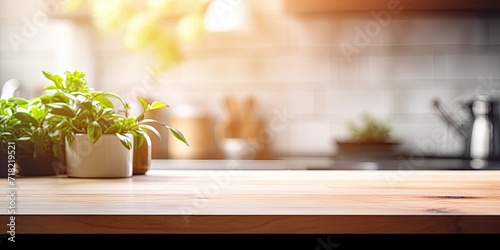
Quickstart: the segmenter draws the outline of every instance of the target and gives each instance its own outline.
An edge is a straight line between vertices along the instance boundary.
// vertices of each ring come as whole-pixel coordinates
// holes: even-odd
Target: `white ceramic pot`
[[[221,147],[225,158],[235,160],[246,160],[255,159],[256,153],[256,149],[251,145],[255,145],[254,140],[250,139],[236,138],[226,138],[221,141]]]
[[[87,134],[76,134],[74,140],[71,145],[66,145],[66,172],[68,177],[95,178],[116,178],[131,177],[133,172],[133,150],[126,149],[115,134],[104,134],[94,145],[89,139]]]

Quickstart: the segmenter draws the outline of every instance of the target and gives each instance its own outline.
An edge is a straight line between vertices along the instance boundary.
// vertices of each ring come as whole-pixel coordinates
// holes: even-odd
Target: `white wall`
[[[500,65],[500,15],[489,17],[466,13],[403,12],[391,15],[391,20],[381,27],[369,12],[298,15],[284,12],[278,1],[271,4],[264,0],[252,1],[254,12],[254,32],[243,34],[207,34],[200,40],[186,48],[186,60],[166,74],[159,85],[144,85],[148,77],[148,66],[153,63],[148,56],[136,54],[126,50],[117,35],[101,34],[88,24],[82,23],[73,28],[80,36],[75,56],[62,58],[59,51],[68,40],[59,32],[69,27],[57,20],[51,20],[15,52],[6,36],[12,32],[22,32],[23,18],[31,18],[39,10],[30,0],[0,3],[0,79],[2,83],[14,76],[30,86],[43,85],[42,69],[62,72],[65,64],[70,69],[76,67],[89,72],[94,86],[126,95],[132,92],[139,93],[148,86],[150,97],[165,101],[173,107],[186,102],[195,102],[207,108],[218,121],[224,117],[223,97],[228,93],[242,96],[255,95],[258,101],[258,112],[269,120],[277,117],[276,110],[287,113],[285,130],[274,131],[271,143],[277,151],[286,153],[329,154],[335,150],[334,139],[347,136],[346,122],[357,117],[364,110],[391,122],[395,138],[403,141],[406,147],[414,152],[458,152],[459,148],[456,135],[447,130],[431,109],[432,98],[438,97],[451,106],[462,98],[475,93],[497,91],[500,85],[498,69]],[[346,44],[359,45],[357,52],[347,57],[342,51]],[[358,28],[362,30],[371,26],[368,41],[361,40]],[[492,81],[479,81],[490,76]],[[442,137],[444,132],[449,133],[447,138]]]

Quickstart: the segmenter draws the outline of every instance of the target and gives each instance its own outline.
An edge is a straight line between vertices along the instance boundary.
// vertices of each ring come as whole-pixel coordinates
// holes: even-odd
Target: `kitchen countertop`
[[[13,189],[15,196],[15,217],[17,233],[194,233],[220,232],[305,233],[484,233],[500,233],[500,172],[495,170],[467,171],[458,170],[454,171],[363,171],[341,170],[307,171],[258,170],[244,171],[233,162],[220,160],[218,164],[225,164],[218,170],[149,170],[146,175],[114,179],[87,179],[69,178],[63,175],[47,177],[17,177],[12,189],[7,189],[7,179],[0,180],[8,194]],[[9,204],[5,195],[1,200],[0,224],[6,225],[11,215],[7,213]],[[153,162],[161,165],[162,160]]]
[[[231,166],[239,169],[250,170],[393,170],[402,171],[425,170],[500,170],[500,162],[486,162],[483,168],[472,168],[470,160],[448,157],[421,157],[423,158],[402,156],[396,157],[340,157],[318,156],[296,156],[294,157],[283,157],[279,159],[271,160],[197,160],[175,159],[154,159],[152,162],[152,169],[161,170],[191,170],[195,169],[208,170],[217,170],[224,169]]]

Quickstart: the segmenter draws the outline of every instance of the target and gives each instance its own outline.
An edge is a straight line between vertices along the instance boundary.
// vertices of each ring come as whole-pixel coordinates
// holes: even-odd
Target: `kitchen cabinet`
[[[480,233],[500,233],[500,172],[494,170],[464,171],[351,171],[344,170],[310,171],[257,170],[247,171],[239,169],[238,161],[225,161],[222,170],[151,170],[145,175],[116,179],[80,179],[63,176],[16,178],[15,207],[16,233],[253,233]],[[11,216],[5,208],[0,214],[0,223],[6,225]],[[9,208],[8,199],[0,199],[0,207]],[[2,179],[0,185],[7,186],[7,179]]]
[[[283,0],[284,7],[287,11],[294,12],[326,12],[349,11],[365,11],[386,9],[397,8],[401,8],[407,10],[496,10],[500,9],[500,1],[492,0],[410,0],[352,0],[348,1],[340,0]]]

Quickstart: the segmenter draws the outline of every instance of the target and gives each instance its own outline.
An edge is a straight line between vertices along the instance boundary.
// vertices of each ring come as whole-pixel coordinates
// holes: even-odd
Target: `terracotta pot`
[[[99,140],[95,143],[91,142],[87,134],[76,134],[73,142],[65,147],[66,159],[66,172],[68,177],[95,178],[116,178],[131,177],[133,168],[133,150],[126,149],[121,143],[118,137],[114,134],[103,134]],[[133,135],[129,135],[131,140]]]
[[[152,151],[152,143],[150,137],[146,134],[144,143],[139,147],[135,149],[134,148],[133,161],[133,175],[143,175],[149,170],[150,170],[151,165]]]

